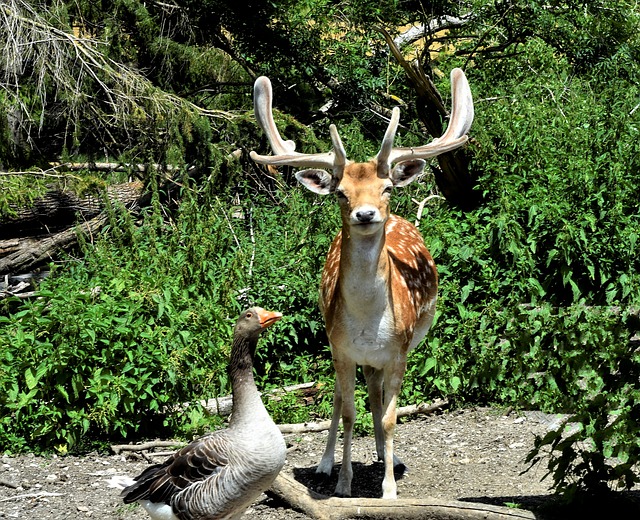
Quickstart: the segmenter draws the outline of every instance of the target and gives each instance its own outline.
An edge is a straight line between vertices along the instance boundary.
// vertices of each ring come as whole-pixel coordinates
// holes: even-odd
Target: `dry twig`
[[[58,496],[63,496],[63,493],[59,493],[45,492],[23,494],[5,498],[1,499],[0,498],[0,502],[5,502],[22,499],[23,498],[34,498]]]
[[[115,454],[119,454],[124,451],[142,451],[160,447],[180,447],[185,445],[185,443],[181,441],[170,441],[157,440],[139,444],[111,445],[111,449]]]

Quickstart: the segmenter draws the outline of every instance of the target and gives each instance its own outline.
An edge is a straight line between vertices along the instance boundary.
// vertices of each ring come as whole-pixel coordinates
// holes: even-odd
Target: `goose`
[[[195,440],[169,457],[165,462],[148,467],[134,479],[123,477],[111,478],[111,486],[122,489],[121,496],[126,504],[137,502],[144,508],[153,520],[211,520],[240,518],[257,497],[272,484],[285,462],[286,446],[282,434],[266,410],[256,387],[253,374],[253,362],[256,345],[261,332],[281,318],[283,314],[253,307],[242,312],[235,327],[229,369],[233,396],[232,415],[227,429],[215,431]]]

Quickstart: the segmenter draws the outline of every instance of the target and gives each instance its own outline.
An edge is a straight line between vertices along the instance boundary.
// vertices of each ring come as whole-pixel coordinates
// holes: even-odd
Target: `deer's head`
[[[274,152],[273,156],[262,156],[253,151],[249,154],[256,163],[278,166],[283,165],[304,168],[295,174],[299,182],[313,192],[322,195],[335,193],[339,201],[344,225],[349,226],[351,232],[364,235],[374,233],[383,227],[389,215],[389,200],[393,188],[405,186],[414,181],[423,172],[427,159],[455,149],[466,143],[468,139],[467,133],[473,121],[473,102],[469,86],[463,71],[457,68],[451,71],[452,95],[452,111],[448,128],[444,135],[423,146],[414,148],[394,148],[393,143],[399,121],[400,111],[398,107],[394,108],[379,153],[368,162],[358,163],[348,160],[341,140],[335,125],[329,125],[333,149],[327,153],[307,154],[295,152],[295,142],[282,139],[274,122],[272,112],[272,88],[269,79],[263,76],[257,79],[254,86],[254,109],[257,121],[265,133]]]

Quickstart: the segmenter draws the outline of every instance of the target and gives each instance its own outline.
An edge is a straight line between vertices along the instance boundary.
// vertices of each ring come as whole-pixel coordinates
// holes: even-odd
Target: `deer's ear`
[[[390,174],[390,178],[394,186],[400,187],[408,185],[416,179],[423,171],[427,161],[420,159],[410,159],[408,160],[397,163]]]
[[[332,176],[327,171],[319,169],[307,169],[296,172],[295,176],[299,182],[312,192],[322,195],[328,194],[331,192]]]

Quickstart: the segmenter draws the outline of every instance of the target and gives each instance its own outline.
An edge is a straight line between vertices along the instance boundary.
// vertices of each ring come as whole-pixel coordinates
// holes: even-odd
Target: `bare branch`
[[[23,498],[35,498],[46,497],[63,496],[63,493],[59,493],[47,492],[41,491],[41,492],[22,494],[0,499],[0,502],[5,502],[22,499]]]
[[[52,12],[36,9],[24,0],[6,0],[0,4],[0,86],[6,93],[22,117],[16,117],[17,124],[21,125],[27,140],[31,140],[30,133],[33,126],[42,127],[45,111],[39,109],[40,119],[35,122],[34,113],[21,99],[20,87],[28,78],[34,82],[36,95],[40,105],[43,109],[49,105],[48,95],[55,95],[71,121],[77,121],[82,110],[86,110],[86,106],[100,105],[102,113],[107,107],[107,114],[103,115],[103,122],[110,126],[126,127],[134,117],[138,120],[147,118],[152,114],[167,114],[180,109],[215,118],[232,119],[231,114],[223,111],[205,110],[179,97],[162,91],[136,70],[111,59],[102,52],[102,47],[106,48],[106,43],[94,39],[77,36],[60,28],[65,26],[64,21],[56,20]],[[87,84],[99,89],[95,96],[88,96]]]
[[[463,26],[471,20],[471,13],[458,17],[446,15],[432,19],[427,25],[419,25],[413,26],[394,38],[395,45],[399,48],[409,45],[422,38],[430,34],[436,33],[445,30]]]
[[[529,511],[472,502],[455,501],[446,501],[430,498],[388,500],[376,498],[345,498],[331,497],[315,492],[299,482],[290,474],[283,471],[278,476],[268,492],[300,510],[313,519],[322,520],[336,520],[360,518],[373,519],[381,519],[392,518],[396,519],[469,520],[535,520],[535,514]]]
[[[115,454],[119,454],[124,451],[140,451],[147,450],[160,447],[165,448],[178,448],[184,446],[186,442],[180,441],[170,441],[156,440],[140,444],[111,445],[111,449]]]

